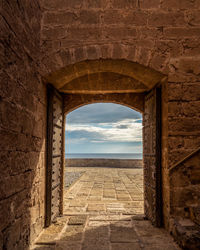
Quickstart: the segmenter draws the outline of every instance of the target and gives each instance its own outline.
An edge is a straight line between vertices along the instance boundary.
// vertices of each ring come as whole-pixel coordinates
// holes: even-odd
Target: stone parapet
[[[97,167],[120,168],[142,168],[143,165],[142,160],[138,159],[103,159],[97,158],[99,159],[95,159],[89,158],[91,159],[85,159],[81,158],[79,159],[75,158],[73,159],[66,159],[65,162],[66,167]]]

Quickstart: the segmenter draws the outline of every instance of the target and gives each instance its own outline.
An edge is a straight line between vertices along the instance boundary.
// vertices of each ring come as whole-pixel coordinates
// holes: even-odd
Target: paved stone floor
[[[53,224],[48,228],[44,230],[33,249],[37,249],[44,250],[48,249],[65,250],[135,250],[139,249],[154,250],[160,249],[167,250],[172,250],[179,249],[169,234],[163,229],[159,229],[152,226],[149,221],[143,219],[143,182],[142,169],[127,169],[105,168],[71,168],[70,171],[86,171],[70,188],[65,190],[64,201],[64,216],[57,219],[57,222]]]

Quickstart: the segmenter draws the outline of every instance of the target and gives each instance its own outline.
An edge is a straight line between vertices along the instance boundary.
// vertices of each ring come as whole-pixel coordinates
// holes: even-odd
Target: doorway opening
[[[48,112],[47,165],[46,198],[46,226],[49,226],[58,216],[63,214],[63,204],[64,160],[65,156],[64,154],[65,114],[66,114],[84,105],[88,104],[101,102],[108,103],[116,103],[124,105],[139,111],[143,114],[143,137],[144,177],[144,201],[145,215],[155,226],[161,226],[162,211],[161,164],[161,88],[164,81],[163,76],[158,73],[137,64],[121,60],[92,60],[67,67],[67,68],[52,75],[48,80],[52,83],[49,87],[48,100]],[[123,85],[127,75],[130,86]],[[97,74],[99,78],[97,85],[96,80]],[[142,73],[145,72],[145,77]]]
[[[138,112],[130,108],[118,104],[106,103],[98,103],[86,105],[73,111],[67,115],[66,120],[65,155],[66,154],[64,204],[64,214],[69,215],[76,215],[80,214],[93,215],[115,215],[118,220],[125,215],[130,215],[135,216],[144,214],[143,178],[142,155],[142,115]]]

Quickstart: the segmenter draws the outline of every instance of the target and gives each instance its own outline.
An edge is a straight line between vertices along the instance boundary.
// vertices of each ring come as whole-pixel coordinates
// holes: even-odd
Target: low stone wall
[[[65,162],[66,167],[97,167],[116,168],[142,168],[142,160],[138,159],[91,159],[93,158],[87,159],[82,159],[84,158],[79,159],[75,158],[76,159],[66,159]]]

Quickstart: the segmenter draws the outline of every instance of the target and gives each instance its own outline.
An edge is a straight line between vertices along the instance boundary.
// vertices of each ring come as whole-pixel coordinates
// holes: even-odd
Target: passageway
[[[114,168],[79,168],[68,168],[68,172],[76,172],[82,174],[80,178],[71,186],[64,191],[64,216],[57,218],[56,222],[46,229],[42,233],[33,249],[39,249],[43,250],[47,249],[74,250],[119,250],[128,250],[139,249],[154,250],[159,249],[172,250],[179,249],[167,232],[163,229],[153,227],[149,221],[144,219],[143,202],[143,168],[128,169]]]

